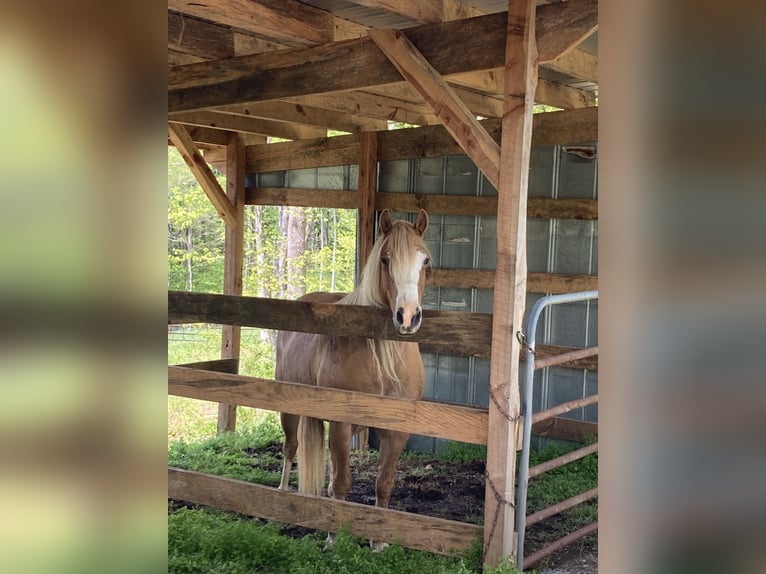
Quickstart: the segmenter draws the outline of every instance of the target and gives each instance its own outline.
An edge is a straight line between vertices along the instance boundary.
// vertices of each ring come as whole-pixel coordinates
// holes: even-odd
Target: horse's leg
[[[409,433],[398,432],[385,429],[378,429],[378,434],[380,438],[378,474],[376,481],[376,506],[383,508],[388,508],[393,486],[396,464],[409,437]],[[374,551],[379,551],[385,548],[389,544],[371,540],[370,544]]]
[[[283,446],[283,465],[281,481],[279,487],[282,490],[289,490],[289,481],[298,444],[298,440],[297,435],[300,416],[286,413],[280,413],[280,419],[285,435]]]
[[[345,500],[351,485],[351,476],[349,464],[350,443],[352,434],[352,426],[346,423],[330,422],[329,427],[329,446],[331,462],[331,474],[328,489],[328,495],[339,500]],[[327,545],[332,545],[334,541],[333,533],[328,533],[327,540]]]

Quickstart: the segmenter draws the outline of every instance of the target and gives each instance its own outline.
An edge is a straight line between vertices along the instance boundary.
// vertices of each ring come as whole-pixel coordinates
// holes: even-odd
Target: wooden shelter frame
[[[350,522],[352,533],[442,553],[468,548],[477,536],[483,536],[485,563],[497,564],[502,556],[513,556],[515,456],[520,444],[518,341],[527,290],[551,293],[597,289],[596,277],[526,273],[526,217],[598,218],[595,200],[527,200],[529,158],[532,145],[569,144],[598,140],[597,114],[592,94],[537,78],[540,65],[597,82],[595,61],[577,47],[597,28],[597,1],[575,0],[552,4],[531,0],[509,1],[507,12],[485,15],[455,1],[365,2],[425,25],[404,30],[363,28],[301,2],[260,0],[247,4],[252,13],[247,19],[234,0],[211,0],[203,4],[169,0],[169,55],[172,65],[168,74],[169,142],[177,147],[226,223],[224,295],[169,293],[169,323],[206,322],[224,324],[221,361],[169,367],[169,393],[220,402],[219,430],[234,430],[238,404],[311,415],[318,399],[328,416],[352,422],[361,415],[378,426],[487,445],[485,521],[481,527],[311,497],[177,469],[169,469],[169,496],[320,529],[334,530]],[[244,205],[263,204],[358,208],[361,262],[372,246],[376,209],[497,215],[497,266],[495,271],[436,270],[428,275],[429,284],[494,288],[493,315],[427,311],[419,337],[423,350],[437,350],[445,332],[451,332],[450,349],[467,355],[491,357],[489,408],[485,409],[396,400],[236,375],[241,326],[340,333],[357,324],[367,336],[397,337],[375,326],[376,310],[242,297]],[[380,193],[376,191],[377,163],[391,159],[438,156],[462,152],[469,156],[498,191],[497,197],[460,198]],[[337,191],[261,188],[246,188],[244,174],[345,164],[359,164],[359,189]],[[235,39],[246,31],[251,45],[271,41],[293,48],[242,55],[217,52],[206,61],[178,59],[184,40],[173,35],[178,18],[201,33]],[[382,120],[352,112],[372,105],[392,110],[388,118],[414,120],[423,127],[386,132]],[[348,136],[316,137],[330,124],[356,128]],[[535,100],[558,104],[567,111],[532,115]],[[226,190],[211,177],[209,163],[226,172]],[[271,145],[255,134],[267,134],[296,140]],[[567,425],[554,419],[536,430],[542,434]],[[573,350],[539,347],[537,358]],[[594,365],[593,357],[572,361],[571,366]],[[211,53],[219,49],[223,42],[207,44]],[[332,103],[332,95],[351,94]],[[412,105],[413,92],[423,103]],[[205,18],[219,23],[215,29]]]

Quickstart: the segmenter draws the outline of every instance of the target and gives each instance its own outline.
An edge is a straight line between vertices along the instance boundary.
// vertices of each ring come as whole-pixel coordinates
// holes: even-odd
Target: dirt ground
[[[421,456],[415,460],[403,456],[398,462],[395,484],[391,499],[390,508],[424,515],[477,524],[483,524],[484,494],[484,465],[483,461],[459,462],[436,458],[424,460]],[[558,551],[534,566],[542,574],[589,574],[597,572],[597,535],[590,535]],[[353,484],[347,500],[354,502],[373,505],[375,500],[374,488],[377,460],[365,451],[353,451],[351,457]],[[525,555],[529,555],[543,547],[547,542],[569,533],[561,522],[554,517],[527,529],[525,543]],[[273,446],[268,449],[279,451],[281,447]],[[288,534],[299,535],[297,530]]]

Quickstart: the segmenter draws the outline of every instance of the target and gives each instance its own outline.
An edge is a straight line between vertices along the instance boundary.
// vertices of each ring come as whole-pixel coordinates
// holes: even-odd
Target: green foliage
[[[278,485],[280,480],[281,455],[268,456],[262,453],[256,459],[252,455],[253,450],[283,441],[283,434],[277,413],[268,412],[262,415],[255,425],[243,428],[238,433],[224,433],[212,436],[199,442],[189,443],[183,440],[171,443],[168,453],[168,464],[175,467],[273,486]]]
[[[359,540],[342,531],[337,534],[333,546],[325,548],[324,536],[319,533],[293,538],[281,535],[279,525],[250,519],[220,511],[183,508],[175,511],[170,508],[168,520],[168,572],[175,574],[209,573],[228,574],[242,574],[256,572],[295,574],[421,574],[425,572],[447,574],[470,574],[477,571],[471,558],[438,556],[393,545],[379,553],[373,553],[365,541]],[[487,574],[510,574],[517,571],[507,563],[497,568],[483,570]]]
[[[487,451],[486,446],[454,441],[450,441],[446,445],[441,456],[449,460],[464,462],[469,462],[479,460],[486,460],[486,455]]]

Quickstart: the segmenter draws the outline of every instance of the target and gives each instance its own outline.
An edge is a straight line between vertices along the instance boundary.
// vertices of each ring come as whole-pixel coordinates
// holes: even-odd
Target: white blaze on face
[[[397,287],[397,295],[393,318],[395,326],[400,334],[413,334],[419,329],[422,313],[419,296],[419,285],[420,275],[427,257],[427,253],[419,252],[408,262],[399,262],[400,265],[393,264],[392,277]]]

